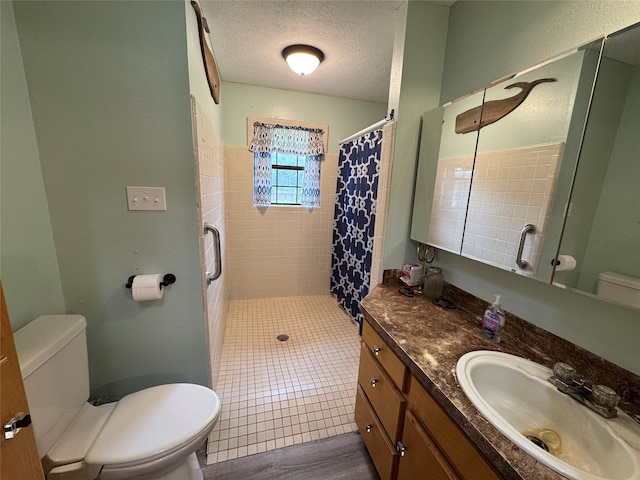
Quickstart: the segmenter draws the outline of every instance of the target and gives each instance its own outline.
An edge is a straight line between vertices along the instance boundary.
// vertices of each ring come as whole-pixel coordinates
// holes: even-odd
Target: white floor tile
[[[357,327],[330,294],[310,296],[269,298],[231,301],[224,342],[217,391],[221,397],[222,405],[221,416],[209,439],[207,462],[210,464],[357,430],[353,419],[360,345]],[[288,341],[278,341],[278,335],[288,335]]]

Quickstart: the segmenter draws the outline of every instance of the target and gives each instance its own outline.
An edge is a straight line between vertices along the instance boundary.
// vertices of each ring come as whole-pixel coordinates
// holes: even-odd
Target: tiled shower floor
[[[221,415],[209,438],[207,463],[210,464],[357,430],[353,419],[360,343],[356,326],[331,295],[231,300],[226,329],[217,391],[222,401]],[[288,335],[288,341],[278,341],[277,335]]]

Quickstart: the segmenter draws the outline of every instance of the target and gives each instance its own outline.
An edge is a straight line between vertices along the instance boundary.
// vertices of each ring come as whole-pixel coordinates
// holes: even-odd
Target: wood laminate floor
[[[375,480],[379,478],[358,432],[352,432],[324,439],[283,448],[236,459],[221,462],[207,466],[204,449],[198,452],[198,457],[205,480],[341,480]]]

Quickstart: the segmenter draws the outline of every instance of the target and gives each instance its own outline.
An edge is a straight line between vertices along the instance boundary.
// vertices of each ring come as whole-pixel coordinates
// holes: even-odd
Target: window
[[[304,180],[304,171],[307,157],[301,156],[275,153],[271,155],[272,166],[271,191],[271,204],[276,205],[302,205],[302,199]]]
[[[311,208],[319,206],[320,162],[324,154],[323,129],[254,122],[253,127],[254,134],[249,149],[254,152],[254,205],[260,206],[277,205],[298,205]]]

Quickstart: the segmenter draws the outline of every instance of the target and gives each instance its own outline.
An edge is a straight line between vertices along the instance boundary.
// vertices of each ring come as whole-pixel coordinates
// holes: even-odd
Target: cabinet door
[[[2,288],[0,283],[0,313],[1,317],[0,352],[0,419],[3,425],[8,422],[19,412],[28,413],[28,407],[14,341]],[[36,480],[44,478],[33,431],[33,425],[21,429],[12,439],[5,439],[3,434],[0,444],[0,477],[4,480]]]
[[[402,440],[403,453],[399,457],[399,463],[397,480],[413,480],[421,478],[432,480],[458,480],[458,478],[441,453],[419,423],[411,411],[407,411],[405,418]]]
[[[397,454],[395,448],[388,438],[377,417],[373,411],[364,394],[361,388],[358,386],[355,407],[355,420],[371,458],[381,479],[382,480],[391,480],[393,476]]]
[[[444,455],[448,461],[455,469],[460,478],[467,480],[496,480],[500,478],[497,474],[462,431],[422,386],[416,378],[412,376],[410,384],[410,392],[408,398],[408,406],[419,420],[427,433]]]

